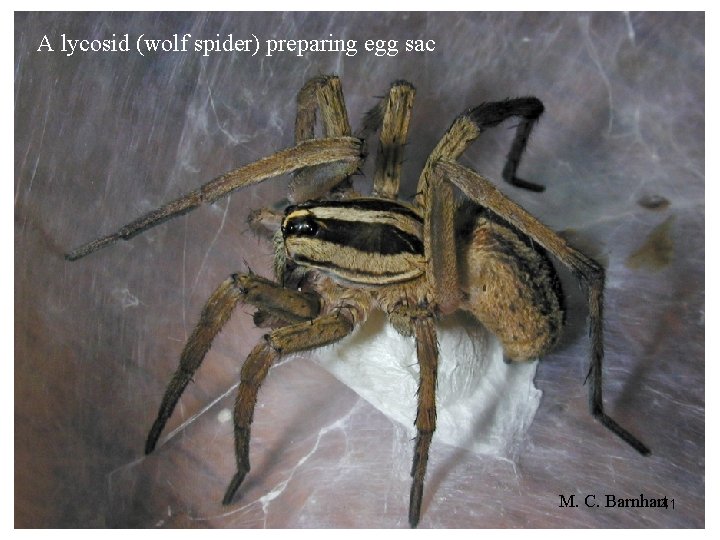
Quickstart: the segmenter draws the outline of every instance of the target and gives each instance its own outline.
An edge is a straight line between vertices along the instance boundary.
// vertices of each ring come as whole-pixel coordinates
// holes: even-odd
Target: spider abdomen
[[[564,324],[565,314],[563,295],[557,273],[545,252],[509,226],[484,216],[477,219],[469,236],[461,246],[460,261],[462,286],[467,296],[462,308],[470,312],[485,326],[499,338],[504,347],[506,358],[517,361],[532,360],[548,352],[557,342]]]

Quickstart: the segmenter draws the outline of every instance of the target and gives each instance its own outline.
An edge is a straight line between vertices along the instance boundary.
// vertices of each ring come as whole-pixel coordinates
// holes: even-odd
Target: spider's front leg
[[[271,366],[283,355],[316,348],[336,342],[349,334],[353,329],[353,322],[339,310],[312,320],[280,328],[266,335],[250,354],[244,364],[241,373],[241,379],[234,411],[234,426],[237,472],[230,483],[223,499],[223,505],[231,504],[234,495],[250,469],[249,456],[250,427],[253,420],[255,406],[259,389]]]
[[[146,455],[153,451],[164,427],[186,387],[201,364],[215,337],[227,322],[237,304],[241,301],[252,304],[281,320],[291,323],[310,320],[317,316],[321,307],[318,296],[313,293],[300,292],[286,289],[266,279],[250,274],[233,274],[216,289],[206,303],[198,323],[187,342],[182,353],[179,365],[166,390],[156,419],[149,433],[145,448]]]
[[[193,210],[204,204],[211,204],[234,191],[286,173],[294,173],[295,177],[290,186],[291,199],[297,202],[319,197],[336,188],[358,170],[363,160],[360,141],[351,137],[351,132],[339,77],[321,76],[312,79],[306,83],[297,95],[297,111],[295,131],[295,146],[226,173],[206,183],[199,188],[155,209],[127,224],[113,233],[93,240],[64,255],[69,260],[77,260],[120,240],[128,240],[152,227]],[[324,132],[324,138],[315,138],[315,122],[319,108]]]
[[[238,189],[259,183],[270,178],[301,169],[306,169],[317,165],[341,162],[340,169],[357,170],[361,161],[360,153],[361,142],[350,137],[336,137],[301,142],[291,148],[277,152],[267,157],[224,174],[205,184],[199,188],[154,210],[136,219],[110,234],[91,241],[66,254],[65,259],[74,261],[120,240],[128,240],[152,227],[193,210],[204,204],[210,204]]]
[[[420,370],[417,414],[415,422],[417,434],[411,475],[413,479],[410,497],[409,516],[409,522],[413,528],[417,526],[419,520],[423,493],[424,479],[426,471],[430,445],[436,425],[436,393],[438,362],[438,348],[436,331],[433,319],[429,318],[416,319],[415,324],[417,354]]]

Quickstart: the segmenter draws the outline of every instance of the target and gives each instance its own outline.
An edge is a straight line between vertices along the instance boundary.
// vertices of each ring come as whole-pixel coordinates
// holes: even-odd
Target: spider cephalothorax
[[[435,320],[460,309],[468,312],[500,338],[507,360],[524,361],[542,356],[556,344],[565,320],[562,291],[548,252],[579,277],[588,294],[592,346],[589,378],[591,414],[642,454],[649,454],[648,448],[604,413],[602,399],[602,298],[605,274],[598,263],[582,254],[499,191],[485,178],[455,161],[484,130],[514,116],[520,119],[503,174],[505,180],[521,188],[542,192],[543,187],[517,178],[516,170],[534,124],[544,110],[541,101],[530,97],[483,104],[458,116],[429,157],[419,179],[415,198],[409,203],[397,201],[401,168],[415,90],[408,82],[396,81],[379,104],[366,114],[361,130],[352,136],[339,79],[325,76],[310,79],[298,93],[295,132],[296,145],[226,174],[132,222],[116,232],[85,244],[66,256],[73,261],[120,239],[126,240],[159,223],[241,188],[286,173],[294,173],[289,195],[294,204],[281,213],[265,210],[254,214],[251,223],[257,230],[275,229],[275,283],[251,273],[232,275],[214,291],[183,351],[179,367],[169,384],[146,444],[146,452],[152,452],[174,407],[238,302],[256,305],[255,324],[272,329],[250,353],[244,364],[233,416],[237,470],[222,500],[228,505],[250,469],[249,454],[250,429],[259,388],[273,363],[286,354],[320,347],[340,340],[365,321],[370,310],[378,307],[401,334],[415,338],[420,372],[409,518],[412,527],[418,524],[428,453],[436,421],[435,396],[438,356]],[[379,131],[372,197],[362,197],[352,190],[350,178],[363,164],[367,138]],[[318,111],[325,136],[315,136]]]

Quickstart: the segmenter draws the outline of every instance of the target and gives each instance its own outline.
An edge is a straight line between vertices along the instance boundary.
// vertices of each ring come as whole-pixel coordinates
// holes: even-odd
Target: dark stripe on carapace
[[[359,198],[357,199],[352,199],[333,201],[312,201],[288,207],[285,211],[286,216],[299,209],[325,208],[353,209],[375,211],[383,211],[398,214],[409,217],[422,224],[423,220],[422,216],[416,211],[410,207],[394,201],[372,198]]]
[[[289,219],[285,225],[286,234],[294,229],[298,229],[308,221],[312,221],[317,226],[313,239],[349,247],[365,253],[375,253],[383,255],[395,255],[405,253],[422,256],[424,252],[422,239],[405,232],[390,224],[355,221],[346,221],[339,219],[320,219],[309,216],[301,216],[301,217]]]
[[[346,268],[328,261],[317,261],[301,255],[299,255],[293,258],[298,263],[320,268],[325,268],[341,276],[344,274],[370,277],[375,278],[386,278],[390,281],[390,278],[397,278],[401,275],[396,272],[388,271],[379,271],[377,272],[362,270],[355,268]]]

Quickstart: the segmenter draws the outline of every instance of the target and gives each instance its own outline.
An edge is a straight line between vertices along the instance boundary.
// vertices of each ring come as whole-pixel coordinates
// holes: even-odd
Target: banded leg
[[[240,384],[234,410],[234,428],[237,471],[230,483],[223,499],[223,505],[231,504],[234,495],[250,469],[249,452],[250,430],[259,389],[273,363],[277,361],[282,355],[315,348],[336,342],[349,334],[353,328],[353,323],[338,311],[313,320],[278,329],[267,335],[251,352],[242,368]]]
[[[297,96],[297,112],[295,126],[295,143],[316,139],[315,128],[319,109],[324,138],[350,137],[351,131],[340,80],[337,76],[322,76],[313,78],[306,82]],[[319,198],[337,187],[358,170],[360,163],[357,159],[316,165],[296,171],[290,185],[291,199],[296,203]]]
[[[567,244],[563,239],[521,207],[502,194],[490,181],[471,170],[456,163],[440,160],[435,165],[435,173],[438,179],[455,185],[473,201],[503,218],[547,250],[565,265],[581,280],[588,294],[591,344],[591,357],[589,377],[590,383],[589,405],[591,414],[609,429],[643,455],[647,455],[651,452],[644,444],[622,427],[604,412],[602,396],[602,364],[604,355],[603,340],[603,306],[604,270],[598,263]]]
[[[320,309],[319,298],[313,294],[299,292],[283,288],[274,283],[255,275],[233,274],[216,289],[208,300],[203,310],[199,321],[183,350],[178,368],[167,388],[156,419],[149,433],[145,448],[146,455],[153,451],[164,427],[186,387],[201,364],[215,337],[227,322],[237,304],[242,301],[258,306],[266,312],[289,322],[297,322],[310,320],[317,316]]]
[[[435,397],[437,381],[438,359],[438,352],[437,337],[434,322],[429,318],[424,318],[416,321],[415,325],[417,352],[420,370],[420,376],[418,392],[418,405],[415,423],[417,430],[417,434],[411,475],[413,479],[411,488],[409,512],[409,523],[413,528],[417,526],[420,515],[423,493],[424,479],[426,471],[430,445],[436,425],[436,401]]]
[[[200,188],[162,206],[129,223],[115,232],[85,244],[65,255],[67,260],[76,260],[120,240],[127,240],[165,221],[193,210],[205,203],[212,203],[238,189],[261,182],[269,178],[312,166],[327,163],[342,162],[345,168],[349,162],[354,167],[359,166],[361,145],[359,140],[349,137],[330,138],[304,141],[291,148],[280,151],[265,158],[224,174],[205,184]]]

